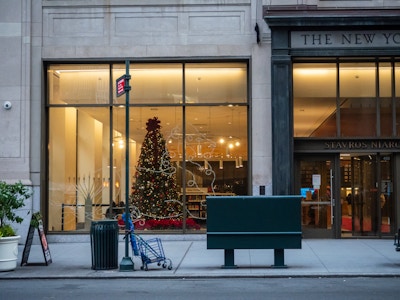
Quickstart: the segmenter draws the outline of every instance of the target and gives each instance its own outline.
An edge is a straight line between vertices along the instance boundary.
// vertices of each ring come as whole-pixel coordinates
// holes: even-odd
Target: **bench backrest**
[[[207,249],[295,249],[301,248],[301,196],[232,196],[228,197],[214,196],[207,196]]]

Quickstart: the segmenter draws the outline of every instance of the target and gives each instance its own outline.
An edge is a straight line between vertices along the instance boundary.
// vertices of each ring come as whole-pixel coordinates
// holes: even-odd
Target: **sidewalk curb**
[[[227,279],[232,278],[239,279],[243,278],[256,279],[276,279],[283,278],[281,279],[302,278],[309,278],[313,279],[318,278],[400,278],[400,274],[327,274],[323,275],[319,274],[309,274],[307,275],[217,275],[213,276],[207,275],[171,276],[140,276],[92,276],[75,276],[71,275],[51,276],[26,276],[4,277],[5,278],[0,277],[0,281],[5,280],[25,280],[29,279],[34,280],[64,280],[68,279],[91,280],[100,280],[105,279],[109,280],[130,279],[137,279],[141,280],[145,279],[158,280],[185,280],[208,279]]]

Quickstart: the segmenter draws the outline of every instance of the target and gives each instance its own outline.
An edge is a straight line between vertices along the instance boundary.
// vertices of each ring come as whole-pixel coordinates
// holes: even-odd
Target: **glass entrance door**
[[[297,181],[297,185],[302,197],[302,224],[303,236],[309,238],[332,238],[334,234],[333,231],[334,211],[331,206],[334,202],[334,159],[329,157],[313,157],[303,157],[297,160],[296,167],[296,173],[299,177]]]
[[[392,179],[392,155],[372,154],[355,155],[345,154],[341,154],[341,190],[340,194],[341,212],[341,227],[342,237],[361,236],[377,236],[393,234],[394,218],[393,188]]]

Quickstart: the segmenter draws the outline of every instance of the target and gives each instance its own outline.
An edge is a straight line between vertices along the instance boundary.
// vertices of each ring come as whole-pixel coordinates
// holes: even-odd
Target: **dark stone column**
[[[293,134],[292,105],[292,70],[291,57],[288,55],[276,55],[272,54],[272,72],[271,76],[272,94],[271,104],[272,108],[272,169],[273,191],[273,195],[288,195],[292,194],[293,184]]]

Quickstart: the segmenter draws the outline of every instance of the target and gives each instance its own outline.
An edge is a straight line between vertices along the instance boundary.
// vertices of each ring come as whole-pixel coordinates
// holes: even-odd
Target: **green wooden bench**
[[[274,249],[274,263],[273,267],[279,268],[286,267],[284,263],[284,249],[301,249],[302,232],[301,227],[301,196],[231,196],[227,197],[221,196],[207,196],[207,249],[224,249],[224,263],[223,268],[234,268],[238,267],[234,263],[234,249]]]

